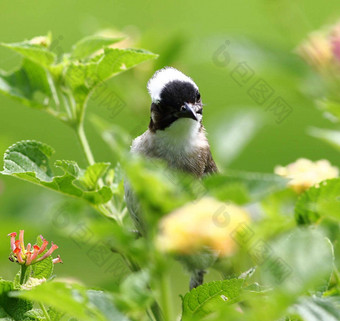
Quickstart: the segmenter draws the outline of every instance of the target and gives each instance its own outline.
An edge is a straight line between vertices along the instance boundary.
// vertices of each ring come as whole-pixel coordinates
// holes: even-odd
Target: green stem
[[[46,319],[46,320],[50,321],[51,320],[49,315],[44,305],[44,304],[39,302],[39,305]]]
[[[339,271],[336,266],[337,265],[333,264],[333,273],[336,281],[336,285],[337,289],[340,289],[340,275]]]
[[[54,81],[51,74],[48,71],[47,74],[47,78],[52,94],[54,100],[57,108],[57,110],[59,110],[60,104],[60,102],[57,91]]]
[[[65,108],[67,114],[69,119],[70,119],[70,120],[74,118],[74,116],[71,110],[71,107],[68,101],[68,99],[63,92],[61,95]]]
[[[94,157],[93,155],[90,147],[85,134],[83,125],[82,123],[78,125],[77,130],[77,136],[79,140],[86,157],[87,161],[88,161],[89,165],[93,165],[95,162]]]
[[[28,266],[27,266],[24,264],[21,265],[20,281],[20,285],[24,284],[25,282],[25,276]]]
[[[173,321],[174,319],[172,314],[173,308],[172,310],[172,305],[170,292],[170,283],[169,278],[166,272],[162,271],[161,273],[159,286],[160,284],[160,304],[162,309],[164,321]]]
[[[161,289],[161,297],[164,298],[164,303],[163,307],[166,311],[167,318],[162,319],[162,314],[158,305],[155,301],[152,305],[151,311],[157,321],[172,321],[171,312],[172,310],[169,303],[171,302],[168,292],[168,280],[163,280]],[[91,165],[95,163],[95,160],[93,155],[84,130],[84,117],[85,105],[81,113],[78,117],[78,124],[76,128],[76,133],[86,157],[88,163]],[[114,217],[118,223],[118,224],[122,225],[121,218],[115,213],[113,205],[111,201],[107,206],[104,205],[96,207],[100,212],[110,217]],[[133,262],[133,260],[127,257],[122,253],[120,254],[127,265],[133,273],[141,269]],[[99,179],[99,186],[103,186],[103,181]]]

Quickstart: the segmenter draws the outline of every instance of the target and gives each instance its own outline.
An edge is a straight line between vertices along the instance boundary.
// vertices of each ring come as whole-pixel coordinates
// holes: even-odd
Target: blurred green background
[[[45,1],[1,0],[0,5],[0,42],[15,42],[52,32],[55,41],[54,48],[57,53],[67,52],[77,40],[102,30],[125,33],[129,38],[122,45],[146,49],[160,55],[158,60],[148,62],[109,81],[107,88],[124,102],[124,108],[117,114],[101,104],[100,98],[91,100],[86,115],[95,114],[100,115],[114,124],[119,124],[133,136],[141,134],[148,125],[150,100],[146,88],[147,81],[154,71],[166,65],[172,65],[192,77],[199,86],[205,107],[204,123],[207,130],[215,157],[221,168],[232,168],[250,171],[272,172],[276,164],[285,165],[303,156],[314,160],[325,158],[335,165],[339,165],[338,155],[331,147],[309,136],[307,130],[310,126],[321,127],[331,126],[316,109],[313,96],[321,90],[318,81],[294,52],[297,45],[311,32],[340,18],[340,4],[338,0],[329,0],[323,3],[315,0],[285,1],[281,0],[213,1],[202,2],[192,1],[117,1],[61,0],[57,2]],[[22,181],[2,176],[0,180],[0,276],[11,279],[18,270],[7,258],[9,251],[9,241],[6,236],[10,232],[26,229],[26,239],[34,242],[36,235],[43,233],[45,238],[55,241],[60,247],[58,251],[66,264],[55,267],[58,276],[75,278],[91,286],[111,288],[126,271],[122,264],[113,253],[105,266],[99,266],[91,257],[91,247],[85,240],[92,232],[80,229],[73,230],[70,221],[82,223],[93,214],[86,204],[65,198]],[[35,139],[49,144],[56,149],[55,159],[74,159],[84,166],[85,162],[81,149],[71,129],[44,113],[31,109],[0,95],[0,155],[4,153],[8,146],[20,140]],[[275,92],[272,98],[280,96],[290,105],[293,112],[279,125],[274,114],[266,110],[272,100],[263,105],[256,104],[247,92],[257,79],[263,79]],[[86,130],[97,161],[108,161],[115,162],[115,158],[88,120]],[[239,86],[231,76],[231,72],[242,61],[253,70],[254,76],[250,85]],[[11,70],[18,64],[20,57],[7,49],[0,47],[0,69]],[[217,51],[227,40],[230,60],[226,67],[216,65],[213,58]],[[178,282],[176,292],[184,293],[187,283]],[[84,232],[83,243],[77,242],[71,237]],[[113,271],[107,271],[110,266]]]

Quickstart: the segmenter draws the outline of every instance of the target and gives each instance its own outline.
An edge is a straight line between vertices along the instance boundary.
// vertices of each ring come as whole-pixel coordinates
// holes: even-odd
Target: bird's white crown
[[[151,97],[152,102],[156,103],[160,101],[160,96],[163,89],[169,82],[175,81],[190,82],[198,91],[198,87],[192,79],[176,69],[172,67],[166,67],[157,71],[156,71],[152,78],[148,81],[147,88]]]

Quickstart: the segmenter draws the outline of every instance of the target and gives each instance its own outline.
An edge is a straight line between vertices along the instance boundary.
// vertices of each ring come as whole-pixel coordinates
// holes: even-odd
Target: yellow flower
[[[330,41],[325,37],[323,33],[319,32],[311,33],[307,40],[306,40],[298,47],[297,52],[300,56],[306,60],[306,62],[317,69],[321,69],[328,65],[332,60],[333,55],[332,52],[332,47]]]
[[[285,167],[281,166],[275,167],[274,171],[276,174],[290,179],[288,185],[299,194],[314,185],[319,183],[324,180],[334,178],[339,176],[339,168],[332,166],[328,160],[321,160],[314,162],[307,159],[301,158]]]
[[[162,251],[180,254],[193,254],[199,250],[209,249],[215,252],[219,256],[230,256],[235,252],[237,245],[234,239],[240,228],[249,222],[249,217],[247,212],[240,207],[229,203],[223,203],[211,198],[204,198],[196,202],[186,205],[163,218],[160,223],[160,233],[157,239],[157,246]]]
[[[296,50],[299,55],[309,64],[313,67],[322,72],[327,70],[330,68],[334,68],[334,63],[339,66],[340,60],[340,21],[334,25],[330,27],[317,31],[311,33],[308,37]]]

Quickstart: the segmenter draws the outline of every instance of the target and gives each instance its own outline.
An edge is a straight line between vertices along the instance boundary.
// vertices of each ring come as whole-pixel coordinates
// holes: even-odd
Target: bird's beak
[[[176,116],[179,118],[190,118],[197,121],[198,120],[196,114],[192,108],[191,105],[192,104],[184,103],[184,105],[182,106],[180,111],[176,113]]]

